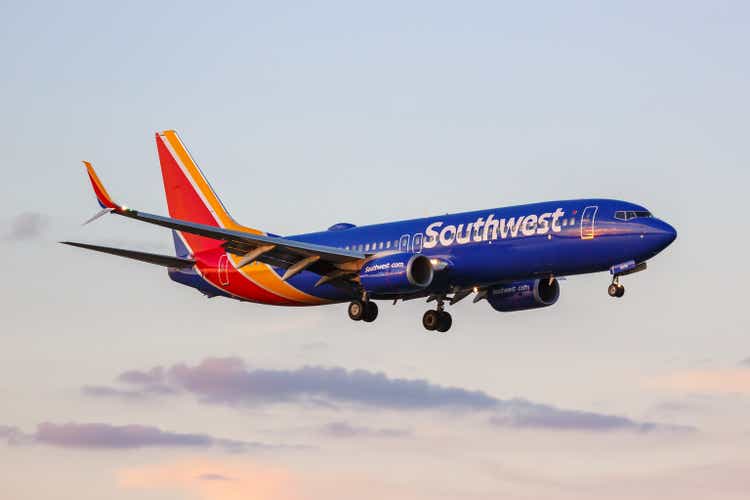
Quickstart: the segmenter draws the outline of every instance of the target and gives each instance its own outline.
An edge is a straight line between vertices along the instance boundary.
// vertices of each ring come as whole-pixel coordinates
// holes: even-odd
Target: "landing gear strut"
[[[429,310],[424,313],[422,322],[425,329],[429,331],[447,332],[452,327],[452,317],[448,312],[444,311],[443,300],[439,299],[438,300],[437,310]]]
[[[612,282],[608,288],[608,296],[615,298],[619,298],[623,296],[625,292],[625,287],[619,283],[619,276],[615,276]]]
[[[371,301],[367,301],[355,300],[350,303],[348,307],[348,314],[351,319],[357,321],[373,322],[378,317],[378,309],[377,304]]]

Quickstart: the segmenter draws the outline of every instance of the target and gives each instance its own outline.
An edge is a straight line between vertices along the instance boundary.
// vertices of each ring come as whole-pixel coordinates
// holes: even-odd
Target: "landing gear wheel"
[[[348,314],[351,319],[355,321],[359,321],[362,320],[365,313],[365,303],[357,300],[351,302],[348,307]]]
[[[625,292],[625,288],[622,284],[616,283],[611,283],[608,288],[608,293],[610,297],[614,297],[618,298],[623,297]]]
[[[364,303],[364,312],[362,316],[362,320],[366,322],[373,322],[377,318],[378,314],[378,308],[377,304],[371,301],[367,301],[369,302]]]
[[[440,312],[436,310],[429,310],[424,313],[422,322],[425,329],[429,331],[433,331],[437,329],[440,322]]]
[[[452,324],[452,318],[450,314],[444,311],[439,311],[439,317],[438,324],[436,330],[442,333],[447,332],[451,328]]]

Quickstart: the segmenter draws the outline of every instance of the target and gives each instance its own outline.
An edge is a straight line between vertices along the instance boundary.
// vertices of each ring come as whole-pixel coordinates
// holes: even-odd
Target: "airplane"
[[[348,315],[353,321],[373,322],[378,315],[377,300],[403,301],[422,298],[436,305],[424,313],[421,324],[428,331],[447,332],[452,326],[452,316],[444,309],[472,295],[474,304],[483,300],[500,313],[550,307],[560,298],[560,280],[567,276],[610,271],[609,296],[621,299],[625,290],[619,278],[647,269],[647,261],[669,246],[678,236],[674,228],[639,204],[609,199],[585,199],[553,201],[443,215],[359,227],[349,223],[336,223],[326,230],[299,235],[283,236],[240,225],[231,217],[175,131],[169,130],[154,134],[170,217],[142,212],[113,201],[89,161],[84,163],[101,210],[84,224],[110,213],[172,230],[176,256],[165,255],[66,241],[60,243],[166,267],[172,281],[195,288],[207,297],[225,297],[249,302],[285,306],[306,306],[348,303]]]

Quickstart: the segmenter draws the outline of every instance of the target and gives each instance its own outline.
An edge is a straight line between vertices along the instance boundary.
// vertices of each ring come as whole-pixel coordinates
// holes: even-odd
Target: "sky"
[[[0,166],[0,257],[4,263],[0,302],[0,478],[3,499],[350,499],[519,499],[746,499],[750,484],[750,325],[746,310],[748,164],[750,6],[745,2],[314,2],[161,2],[3,2],[0,6]],[[169,231],[111,217],[80,225],[98,209],[80,161],[91,160],[114,198],[144,211],[167,214],[153,133],[176,128],[234,217],[243,224],[284,235],[321,230],[336,222],[371,223],[554,199],[607,196],[642,204],[678,229],[677,241],[649,263],[649,270],[623,279],[628,294],[619,301],[606,296],[607,274],[574,277],[562,282],[561,299],[549,309],[503,314],[483,303],[455,305],[451,333],[436,336],[422,330],[423,301],[381,305],[380,318],[371,325],[350,322],[344,305],[287,309],[210,298],[171,282],[161,268],[64,247],[59,240],[85,241],[162,253],[173,252]]]

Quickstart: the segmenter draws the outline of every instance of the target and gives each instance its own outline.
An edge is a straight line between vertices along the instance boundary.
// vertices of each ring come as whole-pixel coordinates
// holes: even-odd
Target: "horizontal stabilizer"
[[[195,263],[193,260],[175,257],[123,249],[110,247],[73,242],[64,241],[60,243],[72,246],[115,255],[166,267],[175,268],[191,268]]]

